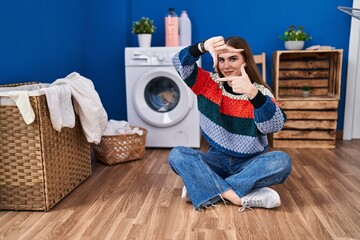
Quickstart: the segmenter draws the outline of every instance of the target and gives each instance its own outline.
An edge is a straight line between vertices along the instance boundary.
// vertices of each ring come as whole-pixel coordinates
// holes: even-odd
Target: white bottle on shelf
[[[191,22],[186,11],[184,10],[183,10],[179,19],[180,37],[180,46],[187,46],[191,45],[192,37],[192,33]]]

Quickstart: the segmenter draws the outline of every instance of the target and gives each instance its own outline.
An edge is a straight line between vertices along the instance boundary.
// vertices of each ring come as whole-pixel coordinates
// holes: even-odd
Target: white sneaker
[[[191,202],[191,201],[188,194],[185,186],[184,185],[182,192],[182,196],[181,194],[182,199],[184,199],[189,202]]]
[[[252,207],[269,208],[275,208],[280,206],[281,202],[279,194],[274,190],[268,187],[264,187],[262,188],[258,188],[251,191],[248,194],[241,198],[242,203],[242,207],[238,210],[241,212],[245,210],[246,209],[251,209]]]

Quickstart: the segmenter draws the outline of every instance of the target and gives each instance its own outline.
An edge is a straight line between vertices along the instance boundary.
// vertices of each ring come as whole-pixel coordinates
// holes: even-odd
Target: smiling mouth
[[[233,73],[231,72],[225,72],[222,74],[227,75],[231,75]]]

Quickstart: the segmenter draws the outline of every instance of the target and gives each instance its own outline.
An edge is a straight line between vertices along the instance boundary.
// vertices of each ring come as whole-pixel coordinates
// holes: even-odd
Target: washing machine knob
[[[159,62],[163,62],[165,59],[166,58],[162,55],[158,55],[158,60]]]

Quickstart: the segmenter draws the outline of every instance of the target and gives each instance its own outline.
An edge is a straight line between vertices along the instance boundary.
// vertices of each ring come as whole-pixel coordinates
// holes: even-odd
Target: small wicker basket
[[[125,162],[142,158],[145,156],[145,149],[147,130],[144,128],[139,127],[139,129],[143,131],[143,133],[141,136],[135,133],[133,134],[125,134],[109,136],[102,136],[101,140],[99,144],[93,144],[94,153],[97,160],[102,162],[108,165],[113,165],[118,163]]]

